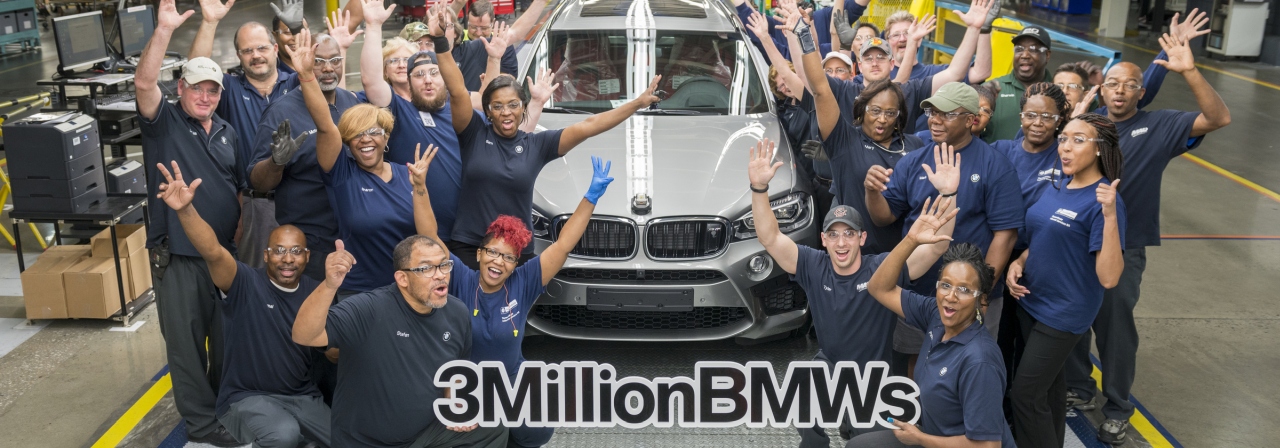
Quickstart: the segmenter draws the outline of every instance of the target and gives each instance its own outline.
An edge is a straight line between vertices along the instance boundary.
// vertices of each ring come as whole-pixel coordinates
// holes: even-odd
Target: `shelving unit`
[[[19,46],[21,51],[26,51],[30,49],[36,49],[40,47],[39,20],[34,0],[5,0],[0,2],[0,54],[7,54],[12,46]],[[11,27],[12,32],[5,33],[7,27]]]

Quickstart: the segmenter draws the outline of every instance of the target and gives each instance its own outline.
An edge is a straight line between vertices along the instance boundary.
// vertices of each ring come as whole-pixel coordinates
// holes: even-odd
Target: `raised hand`
[[[295,39],[296,49],[285,46],[284,49],[291,59],[295,68],[300,77],[304,74],[311,74],[314,79],[314,74],[313,70],[315,62],[314,57],[315,51],[315,47],[312,42],[310,30],[303,28],[299,33],[295,34]]]
[[[588,201],[594,205],[605,192],[608,185],[615,179],[608,176],[611,166],[611,161],[606,161],[596,156],[591,157],[593,168],[593,176],[588,190],[584,197]]]
[[[304,26],[303,21],[304,9],[303,0],[281,0],[281,4],[278,6],[274,3],[269,4],[274,12],[275,16],[285,23],[285,25],[292,29],[296,29]]]
[[[187,20],[190,16],[194,14],[195,10],[189,10],[180,14],[176,11],[175,0],[161,0],[157,12],[158,14],[157,27],[163,29],[174,30]]]
[[[928,178],[938,192],[943,195],[954,195],[958,190],[961,173],[960,169],[961,155],[955,153],[954,147],[944,142],[934,147],[934,155],[935,167],[931,167],[926,164],[921,164]]]
[[[270,146],[272,162],[278,166],[284,166],[290,162],[302,143],[309,137],[309,134],[303,133],[296,138],[292,138],[290,120],[285,119],[272,134],[272,142]]]
[[[907,237],[921,245],[933,244],[939,242],[952,240],[951,236],[937,234],[941,228],[956,216],[958,209],[949,210],[953,198],[944,198],[940,197],[935,201],[931,201],[932,198],[927,198],[920,214],[909,230]]]
[[[1177,36],[1188,41],[1195,38],[1209,33],[1209,29],[1205,28],[1209,21],[1208,14],[1195,8],[1186,15],[1183,21],[1179,21],[1179,13],[1175,13],[1170,24],[1170,34]]]
[[[1000,15],[1002,4],[1002,0],[993,0],[984,21],[983,26],[981,29],[984,32],[990,32],[992,28],[993,23]]]
[[[795,10],[793,1],[792,8],[787,8],[781,1],[778,7],[774,9],[775,16],[783,23],[774,27],[785,32],[794,34],[797,30],[796,29],[802,21],[802,17],[798,10]]]
[[[756,189],[767,189],[770,181],[774,176],[776,172],[784,163],[780,161],[774,161],[776,144],[766,137],[752,147],[749,153],[749,157],[748,175],[751,188]]]
[[[442,3],[437,3],[437,5],[428,10],[426,15],[429,35],[434,36],[441,36],[445,34],[445,29],[454,26],[454,21],[449,18],[447,10]],[[368,0],[366,1],[376,2],[380,5],[382,0]],[[437,48],[437,53],[440,51]]]
[[[501,21],[495,21],[493,25],[491,37],[487,39],[481,38],[484,43],[487,53],[490,58],[500,58],[504,55],[512,37],[509,32],[509,26]]]
[[[842,8],[833,12],[832,20],[842,48],[850,48],[856,37],[856,32],[849,23],[846,10]]]
[[[964,13],[958,14],[962,21],[970,28],[981,28],[985,23],[992,4],[992,0],[973,0],[969,10]]]
[[[885,191],[890,180],[890,177],[893,171],[891,168],[887,169],[878,165],[873,165],[868,171],[867,175],[864,181],[864,188],[869,191],[880,193]]]
[[[805,157],[818,162],[826,162],[830,160],[821,142],[813,140],[805,140],[801,146],[801,151]]]
[[[390,18],[397,5],[393,3],[385,8],[382,0],[357,0],[362,1],[361,5],[365,23],[373,29],[380,29],[380,26]],[[378,28],[372,28],[374,24]]]
[[[1168,61],[1158,59],[1153,62],[1162,66],[1171,71],[1179,73],[1185,73],[1196,69],[1193,55],[1186,39],[1166,33],[1160,37],[1159,41],[1162,48],[1168,56]]]
[[[172,174],[162,163],[157,163],[158,168],[166,181],[158,186],[160,192],[156,196],[161,199],[171,208],[177,212],[189,206],[193,200],[195,191],[202,181],[201,179],[196,179],[189,186],[184,180],[181,172],[175,160],[172,163],[173,170]]]
[[[931,14],[926,14],[911,24],[908,30],[908,37],[909,41],[918,43],[922,41],[936,30],[937,17]]]
[[[1102,205],[1104,217],[1110,217],[1115,216],[1118,186],[1121,180],[1116,179],[1109,184],[1101,183],[1096,190],[1096,201]]]
[[[638,96],[636,100],[644,104],[644,107],[648,107],[663,100],[656,95],[657,88],[662,77],[662,75],[658,75],[653,77],[647,89]]]
[[[1100,86],[1094,85],[1078,104],[1075,104],[1071,113],[1071,118],[1075,117],[1088,112],[1090,107],[1097,95]]]
[[[548,68],[539,69],[538,78],[536,82],[526,77],[526,81],[529,88],[531,99],[531,103],[538,104],[544,104],[549,101],[554,92],[560,85],[559,83],[551,83],[554,79],[553,72]]]
[[[333,11],[331,21],[329,17],[325,17],[325,22],[330,34],[344,51],[351,46],[355,38],[364,32],[364,30],[356,30],[354,33],[350,32],[350,11],[345,9],[341,11]]]
[[[420,142],[415,149],[415,162],[406,164],[410,175],[410,179],[414,190],[421,188],[425,188],[426,175],[432,161],[438,152],[438,148],[434,144],[429,144],[425,152],[422,151]]]
[[[1023,261],[1020,259],[1012,262],[1009,266],[1005,281],[1011,296],[1020,299],[1029,293],[1029,289],[1018,283],[1022,277],[1023,271]]]
[[[222,20],[235,2],[235,0],[227,0],[225,4],[218,0],[199,0],[202,14],[202,20],[209,22],[216,22]]]
[[[325,285],[334,289],[338,289],[356,261],[352,254],[345,250],[344,243],[340,239],[335,241],[335,251],[328,255],[325,264]]]

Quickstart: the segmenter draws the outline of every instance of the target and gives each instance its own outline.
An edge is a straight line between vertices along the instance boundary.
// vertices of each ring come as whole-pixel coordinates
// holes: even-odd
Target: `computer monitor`
[[[94,11],[85,13],[55,18],[53,24],[56,45],[59,59],[59,71],[66,72],[89,67],[96,63],[108,61],[110,58],[104,37],[102,11]]]
[[[130,7],[122,10],[117,15],[117,24],[121,41],[121,56],[128,57],[140,56],[155,30],[155,22],[153,9],[148,5]]]

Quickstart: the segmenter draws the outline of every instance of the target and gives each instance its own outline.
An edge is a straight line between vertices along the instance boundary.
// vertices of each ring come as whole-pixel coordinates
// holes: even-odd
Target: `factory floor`
[[[1280,153],[1271,131],[1280,99],[1280,69],[1260,64],[1197,58],[1201,71],[1231,108],[1233,124],[1210,135],[1200,148],[1171,162],[1165,175],[1161,221],[1163,245],[1149,249],[1141,299],[1135,312],[1141,339],[1133,395],[1141,405],[1127,446],[1273,446],[1280,433],[1271,418],[1280,414],[1280,383],[1271,378],[1280,368],[1280,307],[1274,304],[1280,284]],[[136,447],[181,446],[187,442],[169,391],[164,347],[153,305],[135,317],[144,323],[132,331],[108,331],[121,323],[103,320],[27,321],[16,259],[11,248],[0,244],[0,447],[116,445]],[[527,341],[524,353],[533,361],[591,360],[613,364],[621,376],[691,376],[696,360],[789,362],[810,359],[818,346],[804,336],[745,348],[731,342],[677,343],[622,343],[567,341],[534,336]],[[549,446],[795,446],[799,440],[793,429],[750,429],[745,426],[720,429],[560,429]],[[42,50],[0,56],[0,101],[40,92],[34,82],[51,76],[58,62],[51,33],[43,32]],[[1018,18],[1084,37],[1124,52],[1124,59],[1146,67],[1159,47],[1147,32],[1124,39],[1096,39],[1083,32],[1096,24],[1096,16],[1069,17],[1019,7]],[[1196,102],[1180,76],[1171,73],[1150,109],[1196,110]],[[1098,446],[1091,432],[1101,416],[1092,412],[1072,416],[1067,446]],[[223,23],[228,36],[234,23],[270,18],[266,0],[242,0]],[[199,22],[195,16],[176,32],[170,50],[185,52]],[[24,226],[20,231],[29,265],[39,253],[36,237]],[[230,38],[215,42],[214,60],[234,63]],[[359,91],[357,58],[347,58],[347,84]],[[319,24],[323,1],[307,0],[310,23]],[[1073,60],[1066,53],[1054,55],[1049,67]],[[51,225],[40,225],[43,238],[51,236]],[[192,8],[194,1],[179,1],[180,10]],[[9,230],[8,206],[0,221]],[[357,41],[350,54],[358,54],[362,41]]]

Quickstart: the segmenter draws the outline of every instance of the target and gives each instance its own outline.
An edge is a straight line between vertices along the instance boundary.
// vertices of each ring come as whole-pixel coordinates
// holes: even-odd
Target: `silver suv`
[[[533,214],[536,250],[545,249],[583,196],[592,174],[590,155],[612,161],[613,184],[599,201],[591,224],[567,263],[532,309],[528,322],[535,332],[564,338],[610,340],[713,340],[734,337],[743,342],[781,336],[800,328],[808,318],[806,295],[772,260],[755,238],[746,170],[748,149],[762,137],[781,143],[777,156],[785,163],[771,183],[772,206],[783,232],[800,243],[814,244],[817,234],[809,183],[800,177],[773,107],[764,60],[739,27],[735,12],[722,0],[570,0],[562,3],[521,51],[523,73],[534,80],[542,69],[551,69],[560,87],[542,115],[540,126],[556,130],[617,106],[646,89],[652,76],[663,75],[660,86],[664,100],[608,132],[586,141],[565,157],[546,165],[536,183]]]

